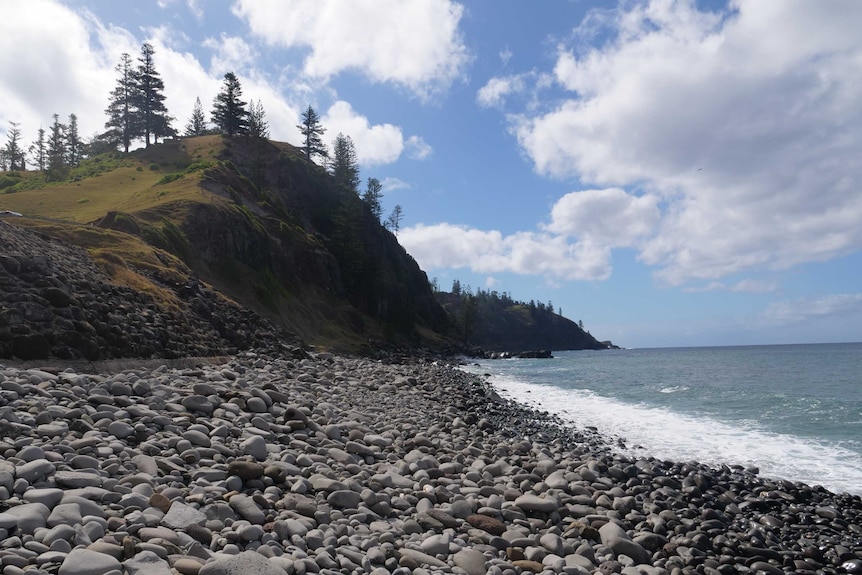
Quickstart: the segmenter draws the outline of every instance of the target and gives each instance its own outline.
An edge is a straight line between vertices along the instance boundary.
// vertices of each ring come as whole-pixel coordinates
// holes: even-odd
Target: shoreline
[[[299,360],[246,352],[220,362],[173,366],[142,364],[110,374],[0,366],[0,558],[4,575],[45,572],[63,575],[175,573],[208,575],[247,572],[299,575],[321,573],[516,575],[527,572],[656,574],[716,573],[862,573],[862,498],[755,475],[742,468],[629,457],[615,453],[612,442],[589,429],[577,429],[550,415],[500,397],[486,379],[448,364],[428,362],[393,364],[321,354]]]

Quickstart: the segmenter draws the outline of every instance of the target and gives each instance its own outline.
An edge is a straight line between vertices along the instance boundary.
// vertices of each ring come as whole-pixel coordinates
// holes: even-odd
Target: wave
[[[664,408],[630,404],[602,396],[586,389],[569,389],[548,385],[533,385],[505,375],[495,375],[490,380],[502,397],[558,415],[564,421],[578,427],[593,426],[606,436],[622,438],[627,447],[621,450],[629,455],[639,457],[649,456],[676,461],[699,461],[710,465],[733,464],[758,467],[764,476],[822,486],[836,493],[862,494],[862,456],[838,444],[823,442],[797,436],[766,431],[754,421],[728,423],[712,418],[680,414]],[[682,391],[678,385],[663,393]]]

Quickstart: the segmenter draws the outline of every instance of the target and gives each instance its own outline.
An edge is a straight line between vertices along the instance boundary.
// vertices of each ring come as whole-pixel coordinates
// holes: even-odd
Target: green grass
[[[85,161],[71,172],[68,181],[47,184],[40,172],[0,173],[0,209],[8,209],[27,215],[83,223],[98,221],[111,210],[132,213],[148,210],[170,202],[189,200],[201,201],[203,192],[199,184],[206,168],[217,165],[216,157],[221,149],[221,139],[215,136],[174,141],[135,151],[127,155],[118,152],[105,154]],[[178,167],[181,171],[164,174],[160,166]],[[188,171],[194,165],[196,169]]]

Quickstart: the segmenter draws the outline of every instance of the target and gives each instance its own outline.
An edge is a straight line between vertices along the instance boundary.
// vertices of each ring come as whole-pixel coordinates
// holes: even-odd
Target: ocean
[[[618,450],[633,456],[652,456],[660,459],[758,467],[762,476],[820,485],[834,492],[862,495],[862,343],[795,345],[554,352],[554,359],[470,360],[464,368],[471,373],[486,374],[501,396],[555,414],[575,427],[593,426],[614,441],[621,438],[625,447]]]

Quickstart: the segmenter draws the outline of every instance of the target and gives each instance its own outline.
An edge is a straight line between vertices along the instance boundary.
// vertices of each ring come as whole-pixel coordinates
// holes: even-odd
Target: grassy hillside
[[[371,346],[442,345],[446,316],[434,299],[424,273],[370,213],[355,194],[339,194],[326,171],[305,161],[295,148],[286,144],[240,138],[231,140],[216,135],[171,141],[127,154],[112,153],[86,160],[61,183],[45,183],[36,172],[0,175],[0,210],[13,210],[25,216],[6,220],[86,248],[115,282],[155,294],[160,293],[159,284],[174,275],[193,274],[224,294],[317,345],[344,351],[358,351]]]

